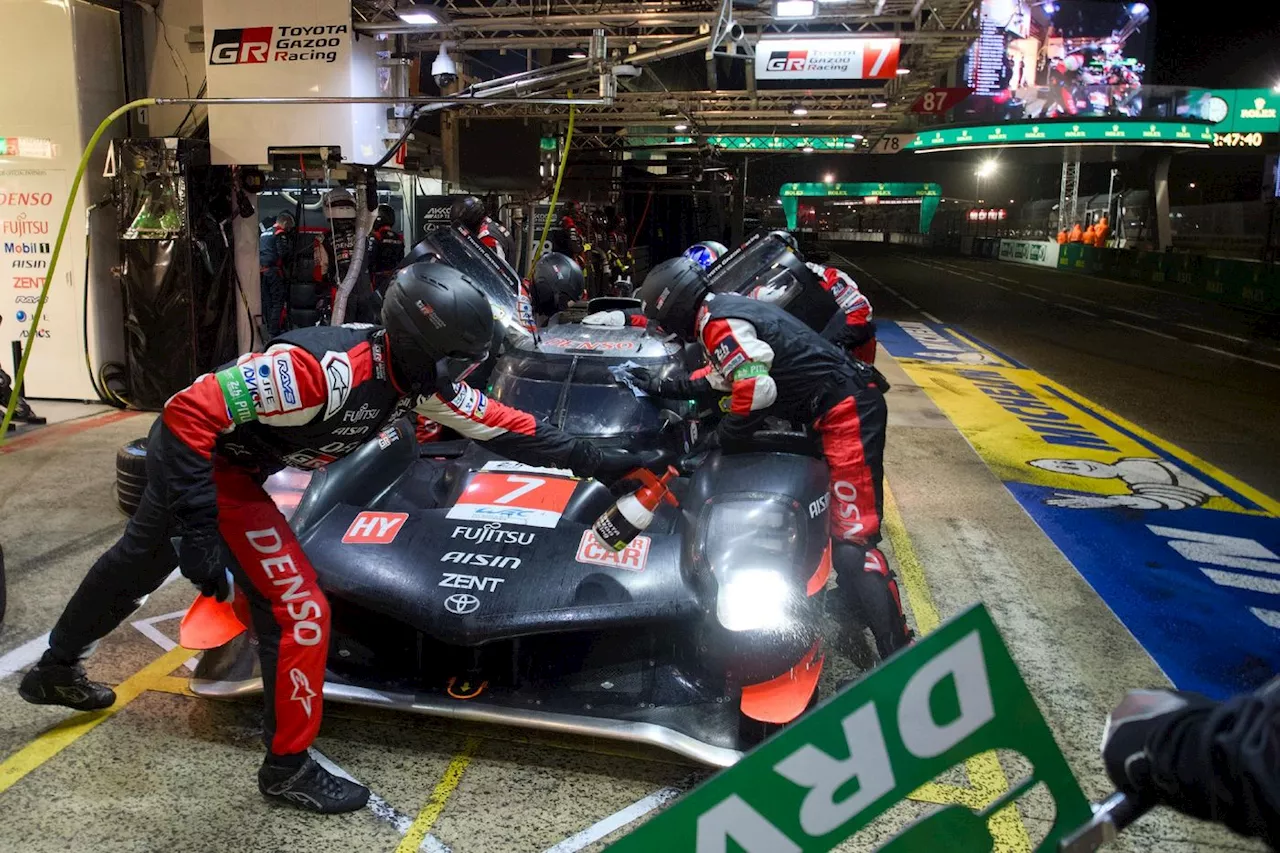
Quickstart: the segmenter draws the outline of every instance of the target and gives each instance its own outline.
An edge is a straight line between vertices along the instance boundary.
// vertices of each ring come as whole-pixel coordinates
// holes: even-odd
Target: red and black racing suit
[[[247,595],[259,646],[266,702],[265,741],[276,755],[300,753],[313,742],[319,727],[329,632],[330,609],[311,565],[284,517],[261,486],[268,475],[287,465],[314,470],[349,454],[413,404],[413,398],[395,384],[389,371],[388,345],[382,328],[354,325],[299,329],[276,338],[264,353],[250,353],[216,372],[204,375],[171,398],[151,431],[147,447],[147,484],[138,509],[121,539],[94,564],[50,634],[50,655],[55,662],[77,662],[156,590],[177,563],[170,537],[217,528],[235,561],[230,567],[240,590]],[[433,395],[418,399],[418,411],[469,438],[486,442],[496,452],[535,465],[577,468],[594,449],[526,413],[489,399],[478,390],[443,380]]]
[[[476,236],[479,241],[493,252],[501,259],[514,266],[515,262],[514,251],[514,240],[510,232],[500,223],[486,216],[482,222]]]
[[[396,231],[389,225],[381,225],[373,230],[370,235],[368,248],[370,277],[373,290],[380,295],[384,294],[405,255],[405,249],[403,235]]]
[[[736,294],[717,294],[698,309],[697,334],[712,369],[705,376],[712,388],[730,394],[728,411],[717,430],[722,441],[746,440],[768,415],[814,426],[820,437],[830,476],[828,512],[833,543],[832,557],[841,585],[851,587],[884,657],[906,642],[907,634],[897,585],[882,553],[875,547],[881,538],[883,458],[887,412],[883,394],[884,380],[874,369],[849,357],[780,307]],[[880,576],[876,583],[864,584],[866,572]]]
[[[858,359],[869,364],[874,364],[876,350],[875,325],[872,319],[872,306],[849,274],[832,267],[807,262],[808,267],[818,275],[820,284],[834,299],[839,310],[832,318],[822,332],[823,337],[845,350]]]

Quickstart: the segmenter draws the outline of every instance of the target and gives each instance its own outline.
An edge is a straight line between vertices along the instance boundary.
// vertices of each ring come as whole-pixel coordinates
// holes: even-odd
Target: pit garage
[[[1223,700],[1270,677],[1280,616],[1259,600],[1274,564],[1276,351],[1252,313],[1064,271],[943,253],[923,239],[946,188],[933,183],[823,182],[798,166],[762,201],[747,192],[751,171],[823,151],[866,163],[934,120],[917,105],[950,89],[987,19],[963,0],[774,0],[770,2],[490,2],[166,0],[151,2],[9,0],[0,56],[13,84],[1,95],[0,205],[5,279],[0,281],[6,432],[1,433],[0,848],[26,851],[319,850],[562,853],[609,850],[1052,850],[1114,793],[1097,746],[1109,713],[1131,688],[1191,687]],[[266,353],[276,335],[379,321],[398,269],[443,264],[468,276],[494,312],[488,369],[448,403],[454,416],[498,402],[525,409],[594,447],[630,448],[674,477],[613,490],[559,466],[514,463],[463,432],[346,405],[351,387],[397,368],[373,350],[363,374],[329,351],[316,408],[346,413],[332,446],[287,454],[265,486],[313,563],[333,610],[323,685],[296,669],[276,685],[277,708],[323,720],[307,755],[330,775],[368,786],[368,802],[349,814],[321,816],[266,800],[254,785],[265,739],[259,625],[244,607],[200,595],[179,569],[182,529],[160,559],[168,572],[85,660],[88,676],[113,688],[115,702],[91,712],[26,701],[17,692],[92,564],[125,533],[158,469],[146,441],[170,398],[211,373],[221,385],[227,436],[241,424],[235,406],[287,409],[293,388]],[[762,296],[754,259],[803,277],[800,256],[851,276],[875,307],[874,363],[888,403],[879,543],[916,642],[891,657],[832,569],[829,504],[823,449],[803,424],[773,423],[736,450],[698,444],[718,416],[636,392],[628,369],[687,373],[692,350],[630,321],[649,271],[706,240],[727,246],[706,272],[714,292]],[[1103,850],[1217,851],[1264,849],[1222,828],[1157,808],[1130,825]],[[573,302],[541,312],[532,284],[542,257],[570,256],[583,277]],[[652,500],[652,522],[620,549],[603,544],[598,523],[626,494]],[[1190,572],[1224,594],[1188,616],[1188,595],[1138,580],[1143,568]],[[1204,628],[1228,607],[1240,609],[1235,638]],[[1210,353],[1191,364],[1173,355],[1195,345]],[[583,322],[609,312],[625,319],[614,327]],[[295,642],[309,614],[293,608]]]

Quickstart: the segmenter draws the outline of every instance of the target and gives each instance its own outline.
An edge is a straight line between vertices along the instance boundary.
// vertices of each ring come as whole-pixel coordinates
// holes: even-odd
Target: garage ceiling
[[[451,55],[466,54],[478,60],[469,67],[485,80],[484,67],[511,66],[511,52],[528,53],[528,68],[566,60],[571,50],[587,49],[594,31],[604,30],[610,64],[629,63],[661,50],[661,58],[647,57],[645,74],[621,81],[613,104],[579,108],[575,125],[584,140],[662,128],[673,111],[692,125],[694,133],[779,135],[861,133],[869,145],[887,129],[908,123],[907,109],[921,93],[940,83],[975,36],[975,0],[820,0],[815,18],[798,21],[773,19],[771,3],[697,0],[604,0],[595,3],[582,0],[454,0],[417,6],[431,10],[442,23],[412,26],[399,20],[396,9],[413,5],[407,0],[357,0],[353,5],[357,30],[399,37],[398,50],[421,54],[428,63],[448,41]],[[758,86],[751,71],[751,45],[763,34],[819,34],[894,35],[903,41],[899,64],[911,72],[890,81],[860,81],[839,89],[824,80],[811,89],[779,88],[762,81]],[[523,118],[567,122],[566,107],[510,104],[464,110],[470,118]],[[738,43],[728,36],[730,21],[742,28]],[[791,114],[798,103],[809,111],[801,120]],[[708,43],[715,41],[716,59],[707,61]],[[581,93],[589,74],[575,82]],[[576,86],[571,82],[560,82],[559,91]]]

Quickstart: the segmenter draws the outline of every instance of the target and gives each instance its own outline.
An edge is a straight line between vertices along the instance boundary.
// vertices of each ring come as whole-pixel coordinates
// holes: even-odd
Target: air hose
[[[101,137],[114,122],[133,109],[157,105],[157,98],[145,98],[132,101],[114,110],[100,123],[88,142],[75,172],[50,258],[45,278],[32,319],[31,330],[14,378],[13,390],[0,425],[0,445],[4,444],[18,401],[31,353],[38,339],[37,333],[66,234],[81,182],[88,166],[89,160]]]
[[[549,211],[544,223],[543,231],[533,256],[527,278],[532,281],[537,263],[541,256],[543,247],[546,243],[557,202],[562,180],[564,175],[574,130],[575,107],[570,104],[568,125],[565,142],[554,187]],[[566,93],[568,98],[572,99],[572,91]]]

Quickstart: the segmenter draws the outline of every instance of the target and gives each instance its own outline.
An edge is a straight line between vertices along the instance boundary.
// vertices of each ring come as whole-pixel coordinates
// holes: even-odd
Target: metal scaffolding
[[[1078,194],[1081,150],[1079,146],[1069,146],[1063,149],[1063,158],[1058,209],[1059,231],[1068,230],[1078,221],[1078,209],[1079,205]]]

